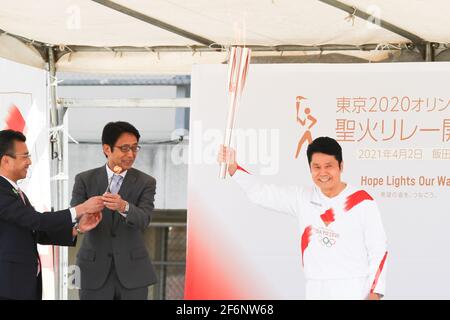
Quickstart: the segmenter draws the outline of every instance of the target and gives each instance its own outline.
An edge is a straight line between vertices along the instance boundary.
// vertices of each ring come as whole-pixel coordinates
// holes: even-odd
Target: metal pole
[[[56,76],[55,55],[52,47],[48,47],[49,74],[49,78],[50,112],[50,123],[54,131],[51,140],[51,148],[52,152],[51,157],[51,176],[56,178],[51,180],[51,188],[52,194],[56,194],[56,197],[52,197],[52,208],[56,210],[61,210],[64,205],[64,189],[63,180],[58,178],[64,171],[63,154],[63,138],[62,131],[54,129],[63,124],[62,123],[62,116],[63,114],[57,104],[57,85]],[[62,300],[67,299],[65,276],[67,268],[67,249],[63,247],[54,247],[55,293],[55,297]]]
[[[428,42],[425,46],[425,61],[430,62],[435,60],[435,49],[433,43]]]
[[[164,300],[166,293],[166,279],[167,271],[165,263],[167,259],[168,236],[168,232],[167,231],[169,227],[161,227],[159,234],[159,258],[160,264],[158,284],[158,293],[156,299],[159,300]]]
[[[52,47],[49,47],[48,50],[49,71],[50,77],[49,81],[50,103],[51,108],[50,113],[50,121],[51,127],[56,127],[57,125],[58,119],[57,114],[56,93],[56,89],[52,84],[56,75],[55,61],[54,52]],[[53,159],[53,153],[51,158]]]
[[[192,40],[207,46],[212,46],[216,43],[211,40],[190,32],[169,24],[149,16],[137,11],[131,9],[109,0],[90,0],[104,6],[122,13],[162,29]]]

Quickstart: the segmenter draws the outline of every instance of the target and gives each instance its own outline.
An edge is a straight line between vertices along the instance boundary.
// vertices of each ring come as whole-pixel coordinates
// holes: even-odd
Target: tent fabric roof
[[[226,52],[199,52],[189,51],[193,46],[203,45],[191,39],[155,26],[91,0],[47,0],[39,1],[17,0],[13,1],[1,0],[0,13],[0,28],[8,33],[44,43],[69,48],[76,46],[113,47],[119,46],[147,48],[149,51],[122,53],[119,58],[117,52],[74,52],[70,55],[66,54],[58,62],[57,67],[63,71],[85,71],[112,67],[114,72],[126,72],[129,68],[144,71],[160,70],[171,73],[189,69],[193,63],[217,63],[226,60]],[[409,39],[374,25],[357,17],[350,19],[348,13],[317,0],[163,0],[144,1],[140,0],[113,0],[117,4],[204,38],[223,47],[234,45],[256,45],[269,46],[292,45],[353,45],[399,43],[409,43]],[[445,13],[450,11],[450,2],[445,0],[344,0],[343,3],[379,17],[430,42],[450,43],[450,21]],[[152,48],[160,46],[170,47],[177,46],[185,47],[187,52],[172,51],[162,51],[157,54]],[[12,44],[4,34],[0,39],[0,55],[6,55],[2,46]],[[30,63],[36,65],[36,59],[32,58]],[[31,56],[37,52],[29,51],[27,55]]]

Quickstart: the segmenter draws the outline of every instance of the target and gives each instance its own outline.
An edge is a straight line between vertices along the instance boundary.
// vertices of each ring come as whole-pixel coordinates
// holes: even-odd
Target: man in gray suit
[[[109,122],[103,129],[102,138],[103,151],[108,160],[105,166],[80,173],[75,178],[72,196],[71,205],[76,205],[95,195],[102,195],[105,206],[103,213],[103,219],[96,228],[86,233],[77,257],[77,264],[80,269],[81,279],[81,288],[79,295],[81,300],[109,299],[120,300],[130,299],[137,300],[146,300],[148,293],[148,286],[156,283],[156,276],[144,242],[143,231],[148,227],[154,207],[154,200],[156,185],[156,179],[132,167],[140,147],[138,143],[140,135],[137,129],[128,122]]]

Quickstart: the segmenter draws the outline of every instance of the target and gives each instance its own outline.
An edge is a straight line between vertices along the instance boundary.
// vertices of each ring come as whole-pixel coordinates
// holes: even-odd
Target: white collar
[[[108,164],[105,164],[106,168],[108,180],[109,181],[115,173],[109,168]],[[125,178],[127,171],[127,170],[124,171],[119,174],[119,175],[123,177],[124,178]]]

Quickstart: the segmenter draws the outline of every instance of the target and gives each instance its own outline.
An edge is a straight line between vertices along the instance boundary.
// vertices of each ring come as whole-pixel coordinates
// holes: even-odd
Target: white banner
[[[318,136],[329,136],[337,139],[343,148],[344,166],[343,181],[365,189],[378,203],[388,240],[389,264],[387,275],[386,299],[450,299],[450,256],[445,241],[450,218],[448,199],[450,195],[450,99],[447,82],[450,71],[450,63],[402,63],[398,64],[312,65],[250,65],[247,83],[237,115],[234,145],[237,149],[237,160],[240,165],[264,181],[285,185],[312,185],[306,154],[307,143]],[[227,112],[226,65],[203,65],[193,67],[192,90],[188,211],[188,248],[185,292],[188,299],[302,299],[305,292],[300,250],[301,231],[291,217],[252,205],[237,184],[230,177],[223,181],[218,179],[217,150],[223,138]]]
[[[19,186],[24,190],[37,211],[49,211],[51,207],[50,196],[49,136],[46,79],[46,71],[23,65],[0,58],[0,113],[1,129],[11,129],[23,132],[26,136],[28,149],[31,154],[32,166],[29,168],[27,178],[19,182]],[[43,299],[54,299],[53,251],[51,246],[38,246],[43,269]]]

